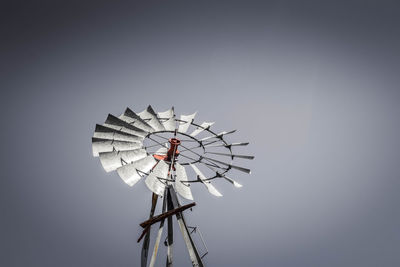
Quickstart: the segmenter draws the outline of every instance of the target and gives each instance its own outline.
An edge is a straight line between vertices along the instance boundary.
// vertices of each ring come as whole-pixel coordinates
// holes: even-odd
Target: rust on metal
[[[169,140],[170,146],[169,150],[168,150],[166,155],[160,155],[156,154],[152,156],[158,160],[163,160],[168,162],[172,162],[172,169],[175,170],[174,162],[175,162],[177,157],[179,156],[180,152],[178,151],[178,147],[181,143],[181,141],[179,139],[175,138],[170,138]]]
[[[175,214],[183,211],[196,205],[196,203],[194,202],[177,208],[166,212],[156,216],[146,221],[141,223],[140,226],[143,228],[147,228],[147,227],[164,219]]]

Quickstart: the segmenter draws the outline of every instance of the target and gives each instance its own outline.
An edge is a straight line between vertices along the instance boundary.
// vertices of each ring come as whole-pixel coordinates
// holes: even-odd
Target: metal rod
[[[141,254],[141,265],[142,267],[146,267],[147,263],[148,254],[150,239],[150,226],[151,228],[150,224],[147,231],[146,230],[146,235],[144,240],[143,242]],[[154,193],[152,195],[152,204],[149,218],[151,218],[153,217],[157,202],[158,198],[158,195]]]
[[[158,144],[153,145],[144,147],[144,149],[155,147],[160,145]],[[164,147],[165,147],[165,146],[164,145]]]
[[[167,249],[167,255],[166,266],[168,267],[172,267],[173,265],[173,223],[172,218],[170,215],[167,220],[168,224],[168,230]],[[168,211],[172,210],[173,208],[172,200],[171,199],[171,195],[169,191],[167,191],[167,201]]]
[[[166,219],[162,219],[160,223],[159,229],[157,235],[157,236],[153,250],[152,256],[150,262],[149,267],[154,267],[160,242],[165,220]],[[167,203],[166,191],[164,191],[163,205],[162,210],[163,213],[166,212],[166,201]]]
[[[203,238],[203,236],[200,230],[201,229],[197,229],[198,232],[202,242],[205,248],[206,252],[205,254],[200,257],[202,258],[206,255],[208,254],[208,249]]]
[[[182,212],[177,212],[176,215],[181,232],[184,238],[185,243],[187,247],[192,264],[193,267],[203,267],[203,264],[201,258],[198,253],[197,249],[191,237],[188,229]],[[166,189],[169,191],[173,205],[175,208],[180,206],[179,203],[176,193],[173,187],[171,186],[170,186]]]
[[[193,147],[186,149],[184,149],[180,151],[181,153],[189,150],[192,149],[203,148],[199,145],[195,146],[197,147]]]
[[[209,158],[207,158],[197,153],[181,144],[181,148],[182,147],[189,151],[198,156],[202,159],[204,159],[210,163],[215,165],[216,163],[209,160]]]
[[[197,204],[195,202],[167,211],[148,220],[141,223],[140,225],[142,228],[146,228],[164,219],[176,214],[176,213],[181,212],[187,209],[191,208]]]

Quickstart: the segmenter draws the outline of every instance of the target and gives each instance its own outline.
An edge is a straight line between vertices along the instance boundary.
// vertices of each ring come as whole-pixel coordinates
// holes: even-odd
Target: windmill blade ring
[[[108,115],[103,125],[97,125],[92,140],[92,155],[99,158],[106,172],[116,171],[125,183],[131,186],[135,185],[142,177],[146,177],[145,183],[150,190],[156,194],[162,196],[166,185],[173,184],[180,196],[193,201],[193,196],[189,184],[193,182],[200,182],[204,184],[209,192],[217,196],[221,195],[210,182],[216,177],[215,173],[219,173],[227,181],[238,187],[238,183],[225,175],[232,169],[250,174],[250,170],[232,163],[234,159],[254,159],[254,156],[232,153],[232,147],[245,146],[249,143],[227,143],[224,137],[237,131],[224,131],[217,133],[211,130],[215,122],[206,122],[198,123],[194,121],[197,112],[187,115],[180,115],[177,120],[174,107],[162,112],[157,112],[149,105],[143,112],[136,113],[127,107],[121,116]],[[167,142],[172,138],[181,139],[179,148],[172,153]],[[196,165],[202,165],[208,168],[219,169],[211,176],[206,176]],[[189,165],[197,175],[190,180],[186,169]],[[230,158],[231,162],[224,161],[222,157]]]

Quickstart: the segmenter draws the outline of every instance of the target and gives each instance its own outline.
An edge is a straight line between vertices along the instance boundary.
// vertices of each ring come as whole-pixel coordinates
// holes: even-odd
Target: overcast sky
[[[29,1],[10,1],[0,7],[0,84],[1,88],[0,107],[3,116],[1,133],[0,266],[139,266],[141,245],[136,242],[141,230],[138,224],[148,217],[151,194],[142,181],[132,188],[125,184],[115,172],[106,173],[91,152],[91,139],[96,123],[103,123],[108,113],[119,115],[127,106],[140,113],[149,103],[159,112],[174,106],[177,114],[190,114],[197,111],[196,122],[215,121],[214,131],[238,129],[228,140],[235,142],[249,141],[250,145],[237,153],[256,155],[255,161],[242,161],[242,165],[252,169],[251,175],[233,171],[231,176],[245,186],[238,189],[223,181],[214,183],[225,197],[217,198],[211,195],[199,184],[192,187],[197,206],[186,213],[188,224],[200,226],[209,251],[204,260],[206,266],[334,267],[400,266],[400,140],[400,13],[395,1],[173,1],[137,3],[133,1]],[[189,266],[189,259],[181,237],[176,235],[175,266]],[[164,266],[166,252],[162,247],[156,266]]]

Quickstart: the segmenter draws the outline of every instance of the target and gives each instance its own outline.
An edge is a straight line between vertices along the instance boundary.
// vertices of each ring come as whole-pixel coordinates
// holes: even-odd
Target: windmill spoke
[[[181,154],[178,156],[183,157],[189,159],[196,162],[196,161],[200,161],[197,159],[195,159],[185,155]]]
[[[203,146],[214,147],[226,147],[241,146],[246,146],[250,143],[246,142],[242,142],[244,143],[239,143],[223,144],[219,144],[211,145],[212,143],[203,144]]]
[[[207,166],[208,167],[212,166],[220,169],[227,170],[227,168],[220,166],[215,163],[211,162],[207,163],[203,161],[201,161],[199,162]]]
[[[146,138],[148,138],[153,141],[159,145],[166,147],[164,146],[166,145],[159,142],[156,140],[155,140],[149,136]]]
[[[198,156],[202,159],[203,159],[209,162],[210,164],[217,165],[214,161],[213,163],[212,160],[210,160],[207,158],[197,153],[191,149],[186,147],[182,145],[180,146],[184,147],[187,151],[189,151]],[[200,162],[202,162],[201,160]]]
[[[199,142],[197,140],[191,139],[180,139],[181,142]]]
[[[191,149],[195,149],[200,148],[202,147],[199,145],[198,146],[189,148],[189,149],[180,150],[180,153],[188,151]]]
[[[204,144],[203,142],[203,146],[207,146],[217,142],[221,140],[213,140],[215,141],[211,141]]]
[[[143,147],[146,149],[159,146],[161,145],[158,143],[150,146]],[[165,144],[162,146],[165,147]]]
[[[185,151],[187,151],[191,152],[196,155],[200,157],[203,155],[200,155],[200,154],[193,151],[193,148],[189,148],[181,144],[180,146],[186,149]]]
[[[156,134],[152,134],[152,137],[156,137],[164,140],[167,141],[170,139],[163,136]],[[150,138],[149,136],[148,138]]]

